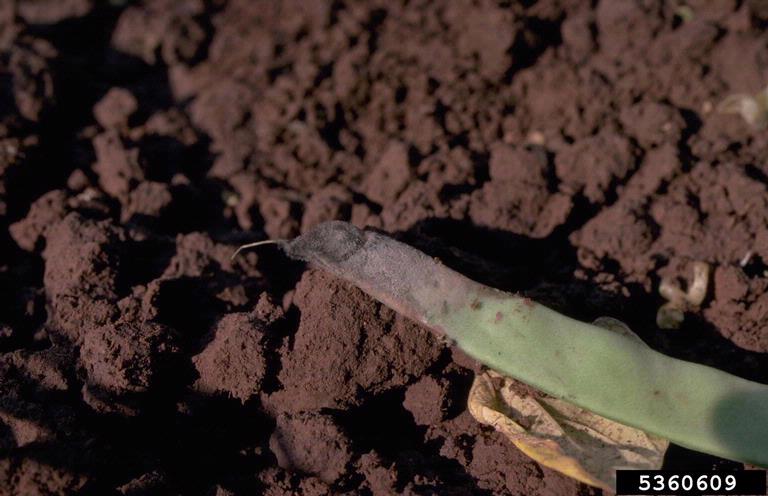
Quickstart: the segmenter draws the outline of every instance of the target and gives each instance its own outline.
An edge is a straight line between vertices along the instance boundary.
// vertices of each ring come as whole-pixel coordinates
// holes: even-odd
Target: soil
[[[768,11],[756,1],[601,0],[387,2],[206,0],[91,1],[18,0],[0,3],[0,464],[0,495],[143,494],[586,495],[599,492],[534,463],[466,413],[466,398],[477,364],[420,327],[339,280],[292,262],[268,246],[230,261],[233,248],[246,241],[294,236],[325,220],[338,219],[387,231],[485,284],[527,295],[585,321],[607,314],[625,321],[653,348],[768,383],[768,164],[768,133],[750,128],[739,116],[718,114],[716,105],[730,93],[755,93],[768,82]],[[676,331],[660,331],[654,323],[661,277],[689,280],[693,261],[706,261],[714,268],[707,301]],[[667,468],[740,467],[736,464],[673,447],[666,458]]]

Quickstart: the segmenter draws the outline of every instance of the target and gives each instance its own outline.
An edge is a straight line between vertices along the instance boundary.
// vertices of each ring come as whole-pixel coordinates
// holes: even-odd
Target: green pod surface
[[[442,335],[481,363],[556,397],[561,398],[608,418],[665,438],[681,446],[730,459],[764,466],[768,466],[768,386],[741,378],[714,368],[673,358],[653,350],[638,338],[569,318],[531,300],[483,286],[446,267],[418,250],[380,234],[361,230],[342,222],[328,222],[281,246],[290,257],[306,261],[351,282],[380,301]]]
[[[653,350],[641,341],[604,328],[570,319],[542,305],[506,293],[492,299],[484,298],[479,309],[470,304],[444,316],[436,316],[433,323],[445,329],[462,330],[455,334],[456,344],[468,354],[491,368],[527,383],[545,392],[573,403],[603,416],[665,438],[681,446],[730,459],[764,466],[768,465],[768,386],[741,378],[714,368],[673,358]]]

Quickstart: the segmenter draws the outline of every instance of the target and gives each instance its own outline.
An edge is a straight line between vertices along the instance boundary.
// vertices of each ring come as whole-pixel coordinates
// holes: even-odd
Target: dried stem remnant
[[[669,278],[662,279],[659,288],[660,295],[668,301],[660,307],[657,313],[657,325],[663,329],[678,329],[684,320],[685,312],[699,309],[705,298],[708,290],[710,266],[704,262],[693,262],[693,280],[685,292]]]
[[[768,86],[762,90],[754,95],[740,94],[735,94],[727,96],[718,106],[718,112],[726,114],[739,114],[749,125],[758,130],[764,129],[768,124]]]

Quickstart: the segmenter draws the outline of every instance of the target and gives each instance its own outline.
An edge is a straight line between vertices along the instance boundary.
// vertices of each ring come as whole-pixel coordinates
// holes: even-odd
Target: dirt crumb
[[[140,325],[118,323],[90,329],[85,333],[79,359],[86,370],[88,391],[92,395],[105,401],[130,397],[131,401],[141,400],[141,396],[154,391],[160,386],[164,376],[164,371],[172,367],[174,355],[179,351],[173,331],[161,325],[147,323]]]
[[[68,19],[82,17],[89,13],[93,6],[92,0],[20,0],[16,6],[18,14],[27,22],[31,24],[53,24]]]
[[[201,353],[191,358],[200,377],[195,384],[196,389],[206,394],[221,393],[227,394],[244,402],[261,390],[262,383],[267,367],[263,342],[264,324],[252,315],[239,313],[228,315],[216,324],[212,332],[213,338]]]
[[[94,107],[93,112],[96,119],[101,126],[106,129],[119,129],[127,126],[128,120],[138,107],[138,103],[134,95],[126,89],[120,88],[111,88]]]
[[[270,439],[270,448],[277,458],[278,463],[281,467],[314,475],[324,482],[331,484],[338,480],[346,471],[351,461],[351,447],[348,439],[329,416],[315,414],[291,414],[278,416],[275,431]]]
[[[10,234],[21,248],[28,251],[35,251],[40,249],[48,230],[65,216],[67,212],[66,204],[67,194],[61,190],[54,190],[42,196],[32,204],[28,216],[9,227]]]
[[[613,132],[605,131],[599,135],[581,140],[565,148],[557,155],[555,160],[557,177],[561,180],[561,188],[568,193],[577,193],[582,192],[592,203],[602,203],[616,181],[624,179],[635,167],[635,161],[630,142],[625,138]]]
[[[380,204],[392,203],[408,184],[411,174],[408,158],[408,150],[402,142],[391,142],[387,146],[365,182],[364,187],[366,194],[370,199]]]
[[[404,404],[405,408],[413,415],[417,424],[422,425],[430,425],[438,423],[445,418],[448,405],[447,390],[448,384],[439,382],[431,377],[427,376],[410,386],[406,392]]]

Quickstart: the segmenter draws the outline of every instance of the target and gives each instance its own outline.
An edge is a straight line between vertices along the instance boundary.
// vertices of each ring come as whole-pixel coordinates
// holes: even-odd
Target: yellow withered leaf
[[[619,469],[660,469],[669,442],[634,428],[612,421],[562,400],[548,397],[535,397],[517,392],[515,386],[516,380],[491,371],[476,376],[469,395],[468,408],[475,419],[494,428],[505,435],[515,446],[531,458],[541,464],[587,484],[615,492],[615,471]]]

